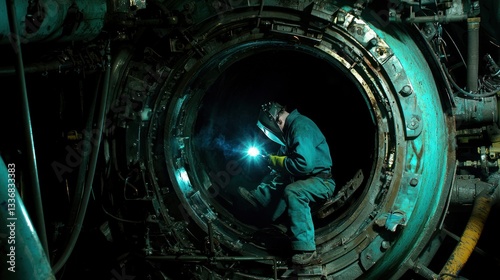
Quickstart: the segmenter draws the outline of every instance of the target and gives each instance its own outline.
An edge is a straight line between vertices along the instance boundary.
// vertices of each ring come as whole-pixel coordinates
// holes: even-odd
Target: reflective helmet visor
[[[281,105],[275,102],[270,102],[262,105],[258,118],[257,125],[264,133],[269,139],[283,146],[285,146],[283,134],[276,121],[280,112],[284,110],[284,106]]]

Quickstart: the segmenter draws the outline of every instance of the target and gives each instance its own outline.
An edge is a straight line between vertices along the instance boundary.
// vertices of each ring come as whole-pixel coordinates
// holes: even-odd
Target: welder
[[[239,186],[239,194],[254,207],[268,207],[273,204],[272,220],[275,221],[286,213],[292,249],[294,253],[291,260],[295,265],[307,265],[319,263],[320,259],[316,252],[315,231],[311,210],[312,205],[324,202],[333,195],[336,184],[332,175],[332,160],[329,146],[324,135],[313,120],[294,109],[289,113],[285,107],[274,101],[262,105],[258,118],[257,125],[268,138],[280,145],[278,153],[267,155],[269,166],[272,170],[254,190],[248,190]]]

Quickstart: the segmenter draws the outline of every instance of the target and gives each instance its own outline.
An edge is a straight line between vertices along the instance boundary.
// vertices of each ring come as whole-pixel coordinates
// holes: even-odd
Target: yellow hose
[[[479,195],[475,201],[472,212],[463,234],[459,242],[445,265],[439,274],[441,278],[447,280],[456,279],[458,274],[467,261],[475,247],[483,230],[484,224],[489,214],[492,204],[493,198],[490,196],[485,196]]]

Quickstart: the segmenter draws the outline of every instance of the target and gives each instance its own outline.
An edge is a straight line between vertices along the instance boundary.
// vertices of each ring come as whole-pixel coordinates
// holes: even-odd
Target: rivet
[[[405,85],[400,91],[400,93],[401,95],[406,97],[407,96],[411,95],[413,92],[411,86],[407,85]]]

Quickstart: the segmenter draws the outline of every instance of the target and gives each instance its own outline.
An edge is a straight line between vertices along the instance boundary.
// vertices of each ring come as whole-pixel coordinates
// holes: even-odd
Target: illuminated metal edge
[[[430,81],[434,80],[428,71],[418,72],[407,73],[412,82],[420,81],[420,89],[412,85],[412,90],[418,94],[418,101],[413,96],[412,103],[418,102],[419,107],[408,107],[414,111],[411,115],[403,114],[411,118],[416,113],[421,115],[422,125],[416,134],[409,134],[407,129],[397,138],[405,134],[406,144],[397,139],[396,146],[399,152],[407,150],[405,155],[397,154],[395,161],[396,168],[398,173],[394,173],[395,179],[391,188],[391,199],[394,203],[383,215],[402,210],[406,217],[406,221],[400,225],[404,228],[398,233],[398,238],[387,246],[380,244],[385,240],[381,240],[375,235],[367,236],[372,242],[361,241],[354,244],[353,249],[363,243],[366,251],[362,253],[363,258],[376,253],[375,259],[380,260],[362,264],[368,268],[373,265],[371,273],[383,275],[388,271],[396,271],[412,248],[421,247],[421,243],[426,241],[416,233],[434,222],[428,217],[434,217],[438,211],[437,206],[442,199],[440,195],[447,186],[445,178],[449,168],[442,168],[449,166],[448,157],[453,156],[451,152],[445,157],[435,158],[449,150],[448,128],[442,119],[436,117],[442,115],[442,110],[439,106],[439,93]],[[179,143],[189,137],[189,133],[185,134],[183,130],[188,127],[182,113],[188,106],[185,97],[179,98],[175,95],[167,114],[169,123],[174,127],[166,132],[166,140],[171,136],[179,142],[174,141],[167,144],[166,155],[167,165],[177,166],[178,171],[186,163],[185,154],[185,146]],[[415,61],[402,55],[410,45],[419,53],[418,47],[411,43],[409,36],[402,30],[398,31],[408,42],[403,43],[398,42],[381,30],[366,25],[362,28],[372,30],[383,38],[394,54],[391,58],[382,62],[392,61],[389,65],[400,63],[401,69],[411,69]],[[180,197],[196,219],[202,228],[207,228],[202,221],[206,216],[210,217],[215,215],[209,204],[202,204],[204,213],[191,208],[189,199],[192,193],[187,194],[181,191]],[[395,76],[393,82],[397,90],[402,85],[412,84],[405,79]],[[177,192],[185,186],[190,187],[190,181],[182,183],[174,180],[174,188]],[[350,275],[355,275],[357,271],[363,271],[358,264],[352,264]],[[173,75],[177,77],[184,75],[185,68]],[[414,179],[418,179],[416,187],[407,184]],[[345,273],[347,269],[339,270],[338,266],[330,270]],[[386,98],[399,100],[400,96],[395,94]],[[331,245],[336,242],[344,243],[343,237],[335,241],[330,241]],[[374,251],[382,247],[387,249],[386,253]],[[381,71],[388,76],[382,79],[389,79],[393,77],[385,71]],[[424,57],[420,57],[418,63],[425,61]],[[210,57],[204,57],[203,61],[209,61]],[[405,101],[399,104],[405,109]],[[178,178],[173,172],[170,178]],[[443,170],[438,174],[434,174],[436,170]],[[255,39],[258,35],[248,35]],[[173,88],[167,88],[166,91],[173,91]],[[390,89],[386,88],[387,92],[394,92]],[[406,59],[397,61],[393,58]],[[419,110],[420,107],[425,107],[425,110]],[[399,190],[393,193],[392,188]],[[236,40],[245,41],[241,37]],[[216,230],[222,230],[219,225]],[[443,139],[448,139],[448,141],[439,141]],[[332,259],[342,255],[330,257]],[[339,230],[335,227],[332,231]]]

